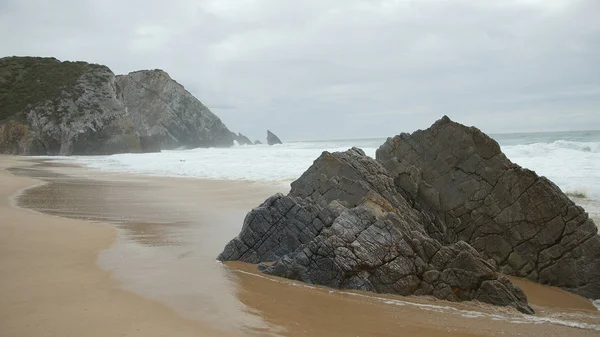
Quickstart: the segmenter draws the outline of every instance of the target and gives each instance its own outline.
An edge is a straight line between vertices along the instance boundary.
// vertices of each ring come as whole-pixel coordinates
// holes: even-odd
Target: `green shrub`
[[[23,118],[22,114],[28,106],[33,106],[50,99],[56,105],[61,98],[69,97],[75,100],[83,94],[83,89],[75,87],[78,81],[83,75],[89,76],[96,85],[100,85],[104,79],[103,75],[96,76],[93,70],[108,69],[103,66],[81,62],[61,62],[54,58],[28,57],[6,57],[0,59],[0,121],[10,118],[17,119]],[[56,120],[61,118],[60,114],[65,113],[55,109],[56,116],[49,116]]]

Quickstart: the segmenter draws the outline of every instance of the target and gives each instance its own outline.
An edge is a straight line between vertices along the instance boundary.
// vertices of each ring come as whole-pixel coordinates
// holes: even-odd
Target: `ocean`
[[[266,145],[234,146],[230,148],[217,148],[163,151],[159,153],[135,154],[122,154],[106,156],[74,156],[61,158],[92,168],[106,171],[177,177],[189,177],[207,179],[259,181],[281,183],[287,184],[300,176],[323,151],[343,151],[353,146],[362,148],[367,155],[374,157],[376,149],[384,142],[386,138],[370,138],[366,139],[351,139],[290,142],[280,145],[270,146]],[[533,170],[555,182],[564,192],[582,194],[585,199],[600,201],[600,131],[494,134],[490,135],[499,142],[503,151],[510,160],[522,166]]]

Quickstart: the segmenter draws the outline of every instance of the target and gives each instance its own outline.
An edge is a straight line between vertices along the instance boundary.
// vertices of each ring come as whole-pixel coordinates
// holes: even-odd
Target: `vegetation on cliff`
[[[84,89],[77,86],[78,80],[83,76],[97,69],[108,70],[105,66],[80,62],[61,62],[54,58],[30,57],[6,57],[0,59],[0,121],[10,118],[22,119],[24,112],[28,109],[49,100],[56,105],[63,99],[68,98],[75,100],[84,93]],[[59,120],[64,110],[57,108],[52,116],[54,120]],[[102,80],[107,80],[107,78],[96,78],[95,80],[99,86]]]

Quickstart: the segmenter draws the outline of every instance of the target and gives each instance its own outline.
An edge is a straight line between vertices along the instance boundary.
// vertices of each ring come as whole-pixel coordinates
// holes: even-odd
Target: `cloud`
[[[444,113],[465,124],[474,124],[487,132],[532,131],[567,129],[600,129],[600,66],[597,61],[600,51],[600,2],[596,0],[512,0],[497,2],[473,0],[438,1],[430,0],[350,0],[346,1],[310,0],[294,3],[274,0],[130,1],[0,0],[0,30],[12,33],[0,35],[0,55],[39,55],[107,64],[116,74],[147,68],[162,68],[217,113],[231,129],[260,139],[268,127],[284,139],[313,139],[387,136],[427,126]]]

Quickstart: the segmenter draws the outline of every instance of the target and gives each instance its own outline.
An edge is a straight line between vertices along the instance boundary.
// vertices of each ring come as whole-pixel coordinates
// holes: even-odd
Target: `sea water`
[[[201,148],[189,150],[172,150],[159,153],[133,154],[122,154],[106,156],[74,156],[65,158],[92,168],[109,171],[165,176],[193,177],[207,179],[265,181],[288,183],[298,178],[323,151],[343,151],[353,146],[362,148],[367,155],[374,157],[376,149],[385,142],[385,138],[370,138],[368,139],[355,139],[291,142],[279,145],[258,145],[234,146],[230,148]],[[524,167],[531,169],[553,181],[565,192],[582,193],[587,199],[600,200],[600,131],[578,131],[570,132],[496,134],[491,136],[499,142],[503,151],[510,160]]]

